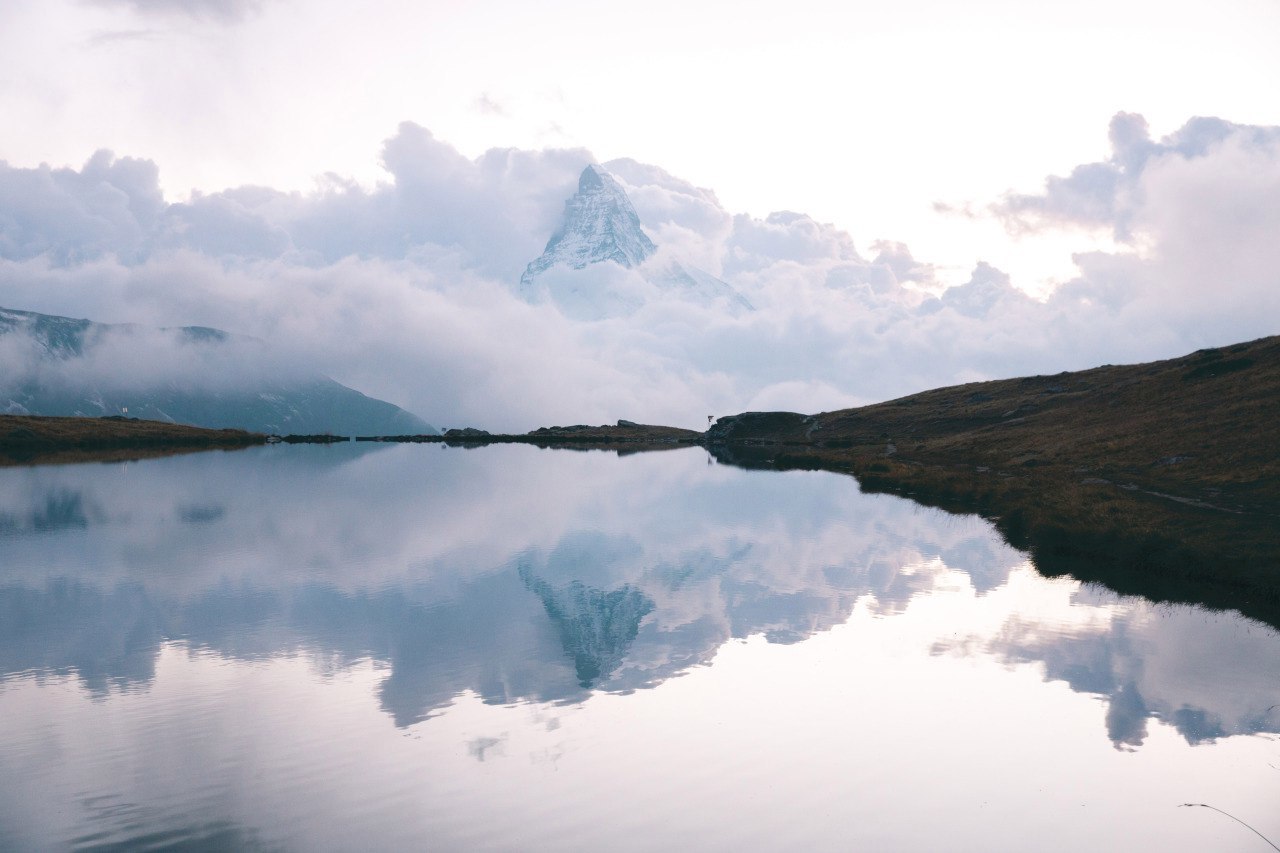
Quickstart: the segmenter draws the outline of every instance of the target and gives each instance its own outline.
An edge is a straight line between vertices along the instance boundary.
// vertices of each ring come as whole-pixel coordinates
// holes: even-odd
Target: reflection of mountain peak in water
[[[608,676],[621,665],[638,633],[641,620],[654,609],[653,601],[629,584],[610,592],[590,587],[576,580],[557,588],[535,576],[527,566],[520,566],[520,575],[524,582],[542,601],[546,611],[557,627],[565,652],[572,657],[580,684],[584,688],[590,688]]]
[[[978,520],[922,513],[902,499],[862,495],[840,478],[778,474],[744,480],[712,468],[715,479],[650,490],[625,479],[617,485],[627,524],[574,526],[545,541],[519,529],[474,566],[421,533],[424,517],[441,538],[462,518],[494,516],[495,496],[473,490],[487,481],[476,455],[434,454],[433,478],[399,461],[412,449],[355,443],[166,458],[128,466],[51,466],[13,473],[0,493],[0,683],[15,673],[75,675],[92,695],[151,684],[160,650],[169,639],[232,659],[259,660],[305,650],[329,666],[372,660],[387,664],[380,704],[399,727],[418,724],[469,692],[487,704],[580,702],[596,691],[623,693],[652,687],[710,661],[729,639],[763,635],[772,642],[795,642],[845,622],[856,606],[879,617],[907,615],[911,601],[968,580],[974,595],[1009,586],[1010,571],[1025,562]],[[1101,589],[1060,587],[1030,610],[1010,609],[995,635],[980,627],[1008,595],[984,603],[980,625],[941,635],[932,652],[992,656],[1009,664],[1041,667],[1044,677],[1107,701],[1107,735],[1122,749],[1144,743],[1149,719],[1164,721],[1193,743],[1244,733],[1280,731],[1280,634],[1232,615],[1117,598]],[[416,566],[390,580],[366,566]],[[488,464],[508,466],[518,457],[494,449]],[[367,537],[353,536],[349,515],[371,527]],[[608,491],[588,482],[601,507],[609,510]],[[335,555],[351,556],[351,565],[325,568]],[[306,573],[276,570],[282,558]],[[491,487],[510,488],[510,470]],[[554,457],[529,454],[528,465]],[[548,472],[562,477],[563,458]],[[640,464],[636,478],[655,470]]]

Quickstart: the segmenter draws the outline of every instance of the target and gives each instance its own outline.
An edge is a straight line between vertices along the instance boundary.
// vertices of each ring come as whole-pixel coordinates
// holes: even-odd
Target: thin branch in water
[[[1280,853],[1280,848],[1268,838],[1256,829],[1237,817],[1223,810],[1211,805],[1202,803],[1183,803],[1178,807],[1201,807],[1210,809],[1222,814],[1239,823],[1260,837],[1269,845]]]

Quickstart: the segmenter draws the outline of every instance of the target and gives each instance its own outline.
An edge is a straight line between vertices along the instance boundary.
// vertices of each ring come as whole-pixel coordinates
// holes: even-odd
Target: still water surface
[[[711,463],[699,448],[628,456],[504,446],[470,450],[425,446],[264,447],[133,463],[0,469],[0,849],[560,850],[1270,850],[1255,833],[1198,802],[1228,811],[1280,844],[1280,634],[1237,615],[1123,597],[1066,579],[1046,580],[981,519],[948,515],[895,497],[861,494],[854,479],[824,472],[745,471]]]

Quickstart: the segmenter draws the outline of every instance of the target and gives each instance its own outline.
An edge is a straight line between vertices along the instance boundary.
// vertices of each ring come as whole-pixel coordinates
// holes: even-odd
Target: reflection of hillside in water
[[[468,690],[490,703],[583,701],[593,690],[620,692],[649,688],[711,659],[727,640],[762,634],[773,643],[794,643],[847,621],[857,605],[888,619],[924,596],[954,595],[957,605],[1000,598],[1021,558],[978,520],[923,510],[902,499],[860,494],[850,479],[826,474],[751,473],[707,466],[695,450],[631,459],[494,447],[480,453],[402,447],[360,459],[314,451],[175,458],[135,465],[26,469],[0,483],[0,674],[74,672],[92,693],[148,687],[162,644],[175,640],[237,660],[306,654],[327,668],[370,658],[387,663],[381,705],[401,727],[424,719]],[[940,637],[934,653],[984,654],[1009,662],[1042,664],[1047,677],[1108,700],[1108,736],[1118,745],[1140,745],[1150,716],[1164,719],[1192,742],[1242,732],[1279,731],[1280,636],[1232,616],[1169,608],[1071,587],[1070,618],[1028,612],[1011,600],[998,633]],[[131,500],[112,498],[127,479]]]
[[[87,528],[90,523],[90,516],[100,516],[102,512],[96,507],[86,507],[82,493],[63,488],[48,491],[37,500],[17,511],[10,512],[0,511],[0,535],[15,535],[21,533],[40,533],[77,528]]]

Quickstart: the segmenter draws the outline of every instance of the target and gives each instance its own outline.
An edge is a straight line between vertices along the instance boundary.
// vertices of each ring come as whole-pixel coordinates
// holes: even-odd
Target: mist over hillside
[[[390,403],[370,398],[325,376],[279,359],[267,342],[206,327],[154,328],[145,326],[100,324],[86,320],[0,308],[0,414],[94,417],[113,416],[275,434],[387,435],[433,433],[438,430],[417,416]]]

